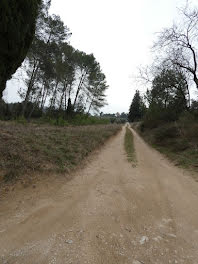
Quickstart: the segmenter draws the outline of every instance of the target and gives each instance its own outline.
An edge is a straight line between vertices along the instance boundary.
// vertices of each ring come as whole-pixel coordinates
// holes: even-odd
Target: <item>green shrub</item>
[[[156,107],[151,107],[146,113],[143,120],[144,126],[144,128],[148,128],[151,129],[156,128],[162,125],[163,124],[172,122],[178,119],[177,115],[173,110],[169,109],[159,109],[161,108],[154,106]]]
[[[170,147],[172,151],[177,152],[181,152],[189,148],[189,144],[188,140],[187,140],[183,138],[179,138],[176,140],[171,142]]]
[[[154,136],[156,141],[159,142],[164,140],[169,139],[175,138],[179,136],[179,132],[177,127],[173,124],[170,124],[172,125],[160,127],[155,130]]]
[[[186,111],[182,113],[179,118],[179,123],[182,124],[191,124],[189,125],[193,124],[191,123],[196,121],[194,115],[191,113]]]

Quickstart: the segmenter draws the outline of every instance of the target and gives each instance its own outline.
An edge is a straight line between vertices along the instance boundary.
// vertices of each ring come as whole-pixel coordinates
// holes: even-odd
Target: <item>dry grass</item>
[[[126,128],[125,136],[124,140],[124,144],[127,155],[128,161],[133,163],[133,166],[135,166],[136,162],[136,158],[135,154],[134,143],[132,131],[127,127]]]
[[[75,167],[91,152],[106,141],[111,136],[117,133],[121,127],[118,125],[104,125],[77,127],[56,127],[47,125],[19,124],[12,122],[0,122],[0,181],[11,181],[23,178],[35,171],[43,172],[47,171],[66,172]]]

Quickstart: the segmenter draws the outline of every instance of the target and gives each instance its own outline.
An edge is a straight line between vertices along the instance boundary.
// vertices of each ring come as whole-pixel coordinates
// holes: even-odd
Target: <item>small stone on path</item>
[[[146,236],[142,236],[142,238],[140,240],[140,244],[142,245],[149,241],[149,238]]]
[[[66,240],[65,242],[68,244],[72,244],[74,242],[71,240]]]

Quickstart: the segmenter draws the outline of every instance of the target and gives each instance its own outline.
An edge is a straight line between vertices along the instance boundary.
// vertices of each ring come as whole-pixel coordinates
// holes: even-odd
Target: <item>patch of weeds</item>
[[[136,161],[137,163],[135,152],[134,144],[134,140],[132,132],[127,126],[126,128],[124,140],[124,144],[127,155],[128,161],[133,163],[133,166],[136,166]]]
[[[4,182],[6,182],[7,183],[16,181],[18,177],[19,176],[17,171],[12,169],[11,169],[9,170],[8,170],[6,174],[5,174],[3,178]]]

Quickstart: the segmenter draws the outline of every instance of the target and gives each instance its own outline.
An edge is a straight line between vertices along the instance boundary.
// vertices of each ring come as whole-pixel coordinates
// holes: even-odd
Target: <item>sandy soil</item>
[[[40,183],[35,187],[13,192],[10,196],[0,202],[0,263],[19,264],[25,263],[38,264],[61,264],[66,263],[81,264],[85,263],[112,264],[160,264],[175,263],[198,264],[198,184],[186,173],[171,164],[157,152],[146,145],[142,139],[133,131],[137,158],[137,165],[134,169],[127,160],[123,145],[125,127],[122,131],[112,139],[96,154],[85,168],[76,172],[74,178],[69,181],[62,179],[49,183]]]

